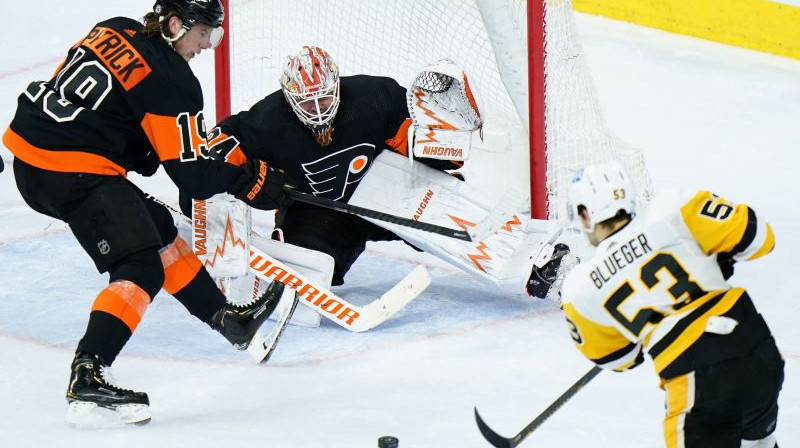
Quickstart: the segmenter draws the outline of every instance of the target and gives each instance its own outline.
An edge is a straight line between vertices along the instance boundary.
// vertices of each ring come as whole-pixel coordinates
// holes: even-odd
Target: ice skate
[[[285,286],[279,282],[272,282],[261,296],[250,304],[240,306],[227,303],[224,308],[216,312],[212,318],[211,326],[220,333],[239,350],[246,350],[256,332],[276,308],[281,298]]]
[[[68,425],[79,428],[100,428],[132,424],[141,425],[150,422],[149,401],[146,393],[123,389],[115,385],[110,376],[110,367],[103,362],[95,355],[83,352],[77,352],[71,367],[71,375],[66,396],[68,407],[65,420]]]

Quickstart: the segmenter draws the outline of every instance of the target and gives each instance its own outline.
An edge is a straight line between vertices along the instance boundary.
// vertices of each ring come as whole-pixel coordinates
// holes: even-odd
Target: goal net
[[[605,124],[579,40],[569,0],[348,0],[228,0],[228,50],[218,51],[217,118],[249,108],[258,100],[280,88],[278,80],[286,56],[297,52],[304,45],[317,45],[328,51],[337,63],[342,76],[357,74],[391,76],[407,88],[421,67],[442,58],[450,58],[466,70],[485,119],[484,141],[477,141],[464,168],[465,178],[493,198],[517,189],[528,198],[520,204],[520,211],[533,211],[533,217],[566,220],[566,188],[576,169],[585,164],[615,159],[625,164],[636,184],[638,197],[645,202],[653,192],[641,152],[618,138]],[[538,92],[542,107],[535,107]],[[534,95],[529,95],[529,85],[533,86]]]

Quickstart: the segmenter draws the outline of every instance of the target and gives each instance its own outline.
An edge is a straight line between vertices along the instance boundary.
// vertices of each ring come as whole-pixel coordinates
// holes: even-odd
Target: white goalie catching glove
[[[409,153],[416,157],[460,161],[468,159],[473,132],[482,129],[483,119],[465,73],[452,60],[444,59],[424,67],[417,76],[407,91],[407,100],[409,112],[413,122],[408,132]]]

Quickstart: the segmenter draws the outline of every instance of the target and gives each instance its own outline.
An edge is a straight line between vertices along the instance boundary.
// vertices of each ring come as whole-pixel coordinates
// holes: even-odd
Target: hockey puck
[[[395,437],[391,436],[383,436],[378,439],[378,448],[398,448],[399,444],[399,440]]]

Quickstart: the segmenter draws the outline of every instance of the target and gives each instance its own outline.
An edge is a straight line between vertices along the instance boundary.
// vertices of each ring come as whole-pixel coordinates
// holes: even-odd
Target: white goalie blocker
[[[425,222],[469,231],[486,222],[500,223],[484,235],[469,242],[368,218],[371,222],[388,229],[415,246],[456,266],[480,279],[498,286],[505,292],[512,294],[527,294],[525,287],[533,265],[546,262],[562,229],[553,221],[535,220],[515,212],[513,204],[520,204],[518,192],[506,192],[500,201],[513,206],[501,207],[481,192],[455,177],[422,164],[409,164],[405,157],[391,151],[383,151],[375,160],[348,202],[354,205]]]
[[[407,104],[412,123],[408,131],[409,158],[426,158],[461,161],[468,159],[474,131],[482,129],[483,119],[480,113],[476,96],[469,83],[466,73],[449,59],[443,59],[422,68],[407,91]]]
[[[265,292],[269,282],[254,275],[250,269],[250,248],[251,244],[304,275],[318,284],[330,287],[334,265],[334,259],[326,254],[258,236],[251,233],[251,209],[247,205],[228,194],[219,194],[207,200],[193,200],[192,221],[192,246],[196,255],[231,303],[238,304],[248,303],[256,299]],[[289,322],[296,325],[316,327],[320,325],[320,315],[315,311],[307,307],[297,307]]]

